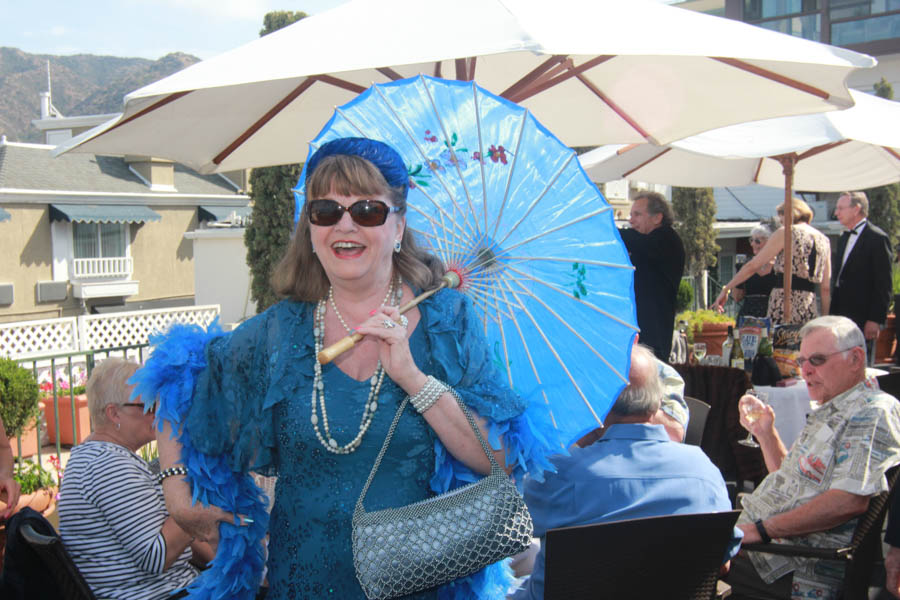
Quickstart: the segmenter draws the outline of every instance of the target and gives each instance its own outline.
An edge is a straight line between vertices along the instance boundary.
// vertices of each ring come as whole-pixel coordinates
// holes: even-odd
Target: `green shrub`
[[[21,485],[21,494],[29,494],[41,489],[54,486],[56,483],[51,472],[45,469],[37,462],[27,461],[23,461],[16,470],[13,478]]]
[[[693,342],[695,332],[699,332],[703,324],[708,322],[717,323],[734,323],[733,318],[726,314],[707,309],[692,311],[684,311],[675,316],[676,327],[679,321],[685,321],[689,324],[686,333],[689,342]]]
[[[900,268],[895,264],[892,269],[892,295],[900,295]]]
[[[156,442],[152,441],[139,449],[138,454],[143,458],[145,462],[149,463],[154,460],[158,459],[159,455],[158,448]]]
[[[694,295],[693,286],[689,280],[683,279],[680,281],[676,296],[675,309],[677,313],[688,310],[693,305]]]
[[[7,436],[11,438],[21,435],[40,413],[39,404],[39,390],[38,385],[30,371],[20,366],[13,360],[0,357],[0,417],[3,421]]]

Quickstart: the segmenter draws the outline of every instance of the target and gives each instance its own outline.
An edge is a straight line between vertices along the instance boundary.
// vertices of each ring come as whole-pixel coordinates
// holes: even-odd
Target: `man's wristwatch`
[[[771,543],[772,539],[766,530],[763,524],[763,520],[761,519],[754,522],[754,524],[761,538],[763,543]]]

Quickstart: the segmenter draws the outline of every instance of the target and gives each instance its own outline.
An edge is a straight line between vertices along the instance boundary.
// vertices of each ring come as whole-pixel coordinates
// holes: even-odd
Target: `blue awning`
[[[0,222],[2,222],[10,219],[11,217],[10,213],[5,210],[1,207],[0,208]]]
[[[238,217],[242,219],[248,217],[251,213],[253,209],[249,206],[234,206],[212,205],[201,205],[198,211],[198,221],[228,221],[233,213]]]
[[[50,217],[52,221],[103,223],[141,223],[151,221],[159,221],[162,217],[146,205],[91,205],[69,204],[51,204],[50,209]]]

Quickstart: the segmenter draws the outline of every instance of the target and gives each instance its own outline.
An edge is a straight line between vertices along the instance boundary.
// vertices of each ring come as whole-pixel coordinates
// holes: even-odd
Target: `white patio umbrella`
[[[558,0],[551,4],[537,0],[459,0],[451,3],[410,0],[353,0],[196,65],[127,95],[123,115],[72,140],[58,149],[98,153],[150,155],[172,159],[204,172],[210,172],[303,161],[306,145],[329,119],[334,107],[348,101],[372,84],[423,74],[475,81],[483,87],[527,108],[568,146],[639,142],[667,143],[704,130],[753,119],[817,112],[852,105],[844,80],[853,69],[875,65],[871,57],[728,20],[643,0]]]
[[[593,181],[602,182],[626,178],[653,183],[692,187],[749,185],[754,183],[776,187],[785,186],[785,316],[790,317],[790,289],[792,198],[793,190],[832,192],[873,187],[900,181],[900,103],[851,90],[855,105],[846,110],[810,115],[777,118],[735,125],[710,131],[663,146],[648,144],[603,146],[584,154],[579,159]]]

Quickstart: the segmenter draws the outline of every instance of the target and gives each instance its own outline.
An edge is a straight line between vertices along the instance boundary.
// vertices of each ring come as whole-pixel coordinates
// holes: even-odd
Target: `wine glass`
[[[745,402],[739,401],[739,408],[747,421],[752,423],[765,413],[764,405],[768,403],[768,393],[755,389],[750,389],[746,391],[745,396],[752,396],[761,402],[761,404],[754,402]],[[753,448],[759,448],[759,444],[754,440],[752,432],[748,431],[748,435],[745,439],[739,440],[738,444]]]
[[[702,342],[695,342],[693,345],[693,354],[699,365],[702,360],[706,355],[707,349],[706,343]]]

